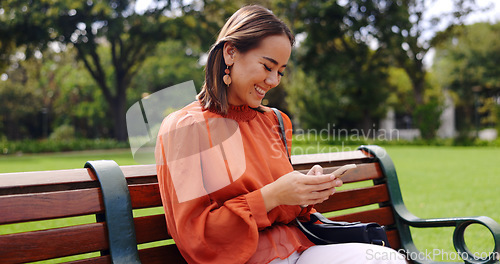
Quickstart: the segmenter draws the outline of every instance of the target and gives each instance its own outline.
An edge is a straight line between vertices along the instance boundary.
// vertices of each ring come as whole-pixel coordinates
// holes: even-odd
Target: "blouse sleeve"
[[[288,222],[293,221],[296,217],[302,221],[310,221],[310,214],[316,212],[312,205],[302,208],[298,206],[281,205],[272,210],[268,215],[269,219],[273,222]],[[292,154],[293,126],[289,117],[284,113],[280,111],[283,118],[283,123],[285,131],[285,135],[287,140],[287,151],[290,158]],[[276,124],[279,124],[278,118],[275,115],[275,120]],[[281,134],[280,130],[277,132]]]
[[[210,199],[209,193],[223,186],[228,181],[227,176],[237,177],[238,171],[228,169],[227,173],[222,173],[226,177],[217,177],[207,182],[206,174],[210,172],[212,164],[225,162],[212,157],[224,156],[224,148],[218,147],[217,142],[206,142],[203,138],[210,138],[206,129],[207,123],[200,116],[185,114],[172,114],[164,120],[159,133],[155,152],[159,187],[165,211],[168,229],[185,259],[190,263],[245,263],[254,253],[257,247],[259,233],[259,229],[271,226],[260,190],[237,196],[220,204]],[[212,159],[208,162],[204,162],[207,158]]]

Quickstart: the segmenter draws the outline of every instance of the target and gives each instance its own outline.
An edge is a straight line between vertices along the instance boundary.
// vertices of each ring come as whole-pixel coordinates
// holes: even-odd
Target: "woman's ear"
[[[236,52],[236,48],[231,44],[229,42],[225,42],[223,48],[223,53],[225,64],[228,66],[232,66],[234,62],[234,57]]]

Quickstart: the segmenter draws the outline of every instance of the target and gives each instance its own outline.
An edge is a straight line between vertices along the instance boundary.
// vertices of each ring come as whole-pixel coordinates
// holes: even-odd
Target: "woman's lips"
[[[265,96],[266,91],[263,89],[255,85],[254,84],[254,88],[256,91],[258,96],[262,98]]]

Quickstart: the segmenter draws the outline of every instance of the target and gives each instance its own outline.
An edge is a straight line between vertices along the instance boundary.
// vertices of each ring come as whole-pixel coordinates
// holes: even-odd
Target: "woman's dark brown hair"
[[[263,7],[256,5],[242,7],[230,17],[221,30],[216,42],[209,51],[207,63],[205,69],[205,81],[200,92],[197,97],[204,109],[209,109],[221,114],[227,114],[229,105],[227,99],[227,86],[223,81],[223,77],[226,66],[223,55],[223,49],[226,42],[230,43],[238,52],[243,53],[258,47],[262,39],[269,36],[278,35],[284,35],[288,37],[292,46],[294,43],[294,36],[284,22],[279,19],[269,10]]]

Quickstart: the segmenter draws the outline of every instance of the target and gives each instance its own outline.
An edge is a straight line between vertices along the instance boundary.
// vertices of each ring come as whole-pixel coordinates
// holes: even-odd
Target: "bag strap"
[[[280,111],[279,110],[275,108],[271,108],[274,112],[278,119],[279,124],[280,128],[280,136],[283,142],[285,147],[285,151],[287,154],[288,158],[291,164],[291,160],[290,155],[288,149],[287,143],[285,130],[284,125],[283,118]]]
[[[298,218],[295,218],[296,224],[297,222],[298,227],[302,232],[308,236],[309,236],[324,243],[325,244],[332,244],[335,243],[329,240],[325,239],[319,237],[307,229],[301,221],[300,222]]]
[[[351,222],[337,221],[333,221],[325,217],[325,216],[318,212],[314,213],[313,212],[310,216],[310,222],[309,220],[308,224],[313,224],[318,221],[324,224],[326,224],[338,226],[348,226],[355,225],[360,223],[362,222]]]
[[[311,221],[308,223],[312,224],[318,221],[322,222],[322,223],[340,226],[344,226],[353,225],[361,222],[348,222],[332,221],[322,215],[322,214],[318,213],[314,213],[312,214],[311,215]],[[279,124],[280,128],[280,136],[283,142],[288,158],[291,164],[291,162],[290,155],[289,155],[285,131],[284,126],[283,118],[280,111],[279,110],[275,108],[271,108],[274,112],[278,119]],[[302,229],[308,231],[300,222],[298,219],[296,219]],[[315,235],[310,234],[313,236]]]
[[[124,174],[116,162],[112,160],[99,160],[97,161],[87,161],[84,168],[89,168],[94,172],[98,179],[101,187],[105,213],[104,213],[108,232],[109,246],[112,263],[122,263],[139,264],[141,263],[136,242],[136,236],[130,195],[127,183]]]

